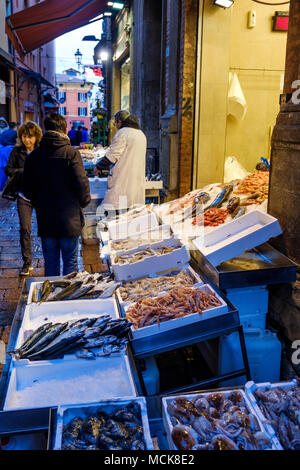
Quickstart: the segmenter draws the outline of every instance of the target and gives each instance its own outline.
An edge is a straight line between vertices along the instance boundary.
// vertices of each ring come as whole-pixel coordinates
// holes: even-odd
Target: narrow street
[[[1,227],[0,236],[0,341],[4,342],[6,348],[9,338],[11,325],[16,308],[23,285],[24,279],[19,277],[19,271],[23,264],[19,239],[19,223],[16,203],[0,198],[0,223]],[[80,245],[79,250],[79,269],[88,271],[92,273],[105,271],[106,267],[99,261],[99,249],[97,245]],[[44,264],[40,240],[37,234],[37,225],[35,215],[33,215],[32,224],[32,235],[33,269],[31,277],[40,277],[44,275]],[[3,364],[0,362],[0,379],[3,368]]]

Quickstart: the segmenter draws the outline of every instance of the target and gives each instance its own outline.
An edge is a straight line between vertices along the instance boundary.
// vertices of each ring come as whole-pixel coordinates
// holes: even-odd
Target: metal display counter
[[[245,252],[239,256],[221,264],[217,267],[213,266],[201,252],[195,248],[191,241],[189,248],[191,256],[196,266],[215,284],[222,290],[232,288],[247,287],[280,283],[288,283],[295,282],[296,276],[297,265],[288,258],[275,249],[270,244],[265,243],[251,250]]]

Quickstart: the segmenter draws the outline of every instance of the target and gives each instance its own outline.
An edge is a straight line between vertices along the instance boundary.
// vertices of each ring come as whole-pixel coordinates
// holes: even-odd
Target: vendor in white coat
[[[111,211],[129,208],[136,204],[145,204],[145,166],[147,141],[146,137],[140,128],[138,119],[127,111],[121,111],[116,112],[115,119],[115,124],[118,130],[114,136],[111,144],[106,151],[105,156],[97,162],[94,172],[97,176],[100,170],[110,168],[110,172],[108,178],[107,191],[101,207],[106,211]]]

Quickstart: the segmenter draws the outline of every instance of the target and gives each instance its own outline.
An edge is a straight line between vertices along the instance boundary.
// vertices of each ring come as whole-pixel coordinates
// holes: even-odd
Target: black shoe
[[[34,270],[33,269],[32,265],[27,263],[24,263],[24,264],[19,274],[21,276],[25,276],[29,275],[30,271]]]

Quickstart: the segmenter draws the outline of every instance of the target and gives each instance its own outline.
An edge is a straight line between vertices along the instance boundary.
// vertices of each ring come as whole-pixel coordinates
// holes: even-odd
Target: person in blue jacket
[[[82,130],[82,140],[83,142],[87,142],[89,141],[89,137],[88,130],[86,127],[83,127]]]
[[[7,164],[9,156],[13,148],[16,144],[16,140],[17,140],[16,134],[12,133],[8,133],[3,139],[3,133],[1,137],[2,137],[0,147],[0,191],[2,191],[7,181],[8,177],[5,172],[5,168]]]
[[[72,146],[76,146],[76,139],[77,127],[74,123],[71,129],[72,130],[69,130],[68,134],[67,134],[70,140],[70,142]]]
[[[9,122],[9,129],[4,131],[1,135],[0,138],[0,143],[1,145],[5,145],[5,142],[6,140],[11,138],[15,140],[16,143],[17,137],[17,123],[15,122]]]

